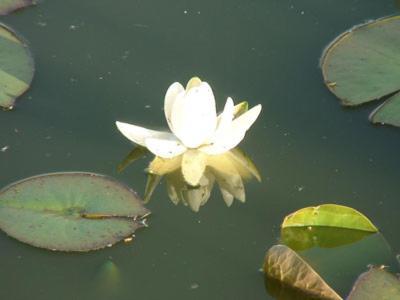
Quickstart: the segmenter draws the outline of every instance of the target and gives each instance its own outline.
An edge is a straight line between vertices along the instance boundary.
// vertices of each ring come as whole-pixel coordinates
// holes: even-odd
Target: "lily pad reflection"
[[[343,228],[310,226],[311,227],[293,227],[283,228],[281,231],[281,237],[282,243],[297,251],[305,250],[313,247],[328,248],[332,248],[347,245],[361,240],[365,237],[375,233],[358,230],[355,230]]]

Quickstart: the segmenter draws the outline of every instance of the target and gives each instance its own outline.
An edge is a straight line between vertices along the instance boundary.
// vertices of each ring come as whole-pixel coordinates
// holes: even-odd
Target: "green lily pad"
[[[3,24],[0,23],[0,107],[7,109],[12,109],[15,102],[16,98],[23,94],[30,86],[34,72],[34,65],[32,57],[26,44],[9,28]]]
[[[16,10],[22,9],[22,8],[36,4],[36,1],[30,0],[0,0],[0,15],[6,15]]]
[[[293,227],[299,227],[320,226],[344,228],[372,232],[377,232],[378,230],[367,217],[356,210],[352,208],[344,206],[332,204],[325,204],[320,206],[303,208],[285,217],[285,218],[281,226],[282,228]]]
[[[91,173],[67,172],[65,173],[55,173],[36,176],[12,184],[0,191],[0,228],[9,235],[21,241],[37,247],[65,251],[86,251],[98,249],[109,246],[130,236],[138,229],[145,225],[143,218],[150,213],[143,205],[136,193],[126,186],[106,176]]]
[[[350,294],[347,299],[350,300],[400,300],[400,283],[399,278],[388,272],[382,267],[372,267],[369,271],[362,274],[360,276],[357,280]]]
[[[310,295],[310,298],[326,299],[335,300],[342,299],[318,274],[314,269],[295,252],[286,246],[282,245],[275,245],[268,250],[265,257],[263,269],[265,274],[267,277],[280,282],[290,288],[299,290],[303,293]]]
[[[333,41],[324,51],[321,60],[321,65],[325,84],[341,101],[343,105],[350,106],[358,105],[397,93],[400,89],[400,66],[398,62],[400,58],[400,54],[398,50],[400,46],[400,16],[387,17],[363,24],[357,26],[342,34]],[[396,94],[392,96],[370,115],[371,121],[375,123],[383,123],[400,126],[400,96]]]

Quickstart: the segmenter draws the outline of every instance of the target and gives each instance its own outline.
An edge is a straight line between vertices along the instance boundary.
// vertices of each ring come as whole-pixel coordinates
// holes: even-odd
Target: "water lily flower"
[[[261,111],[261,104],[257,105],[239,116],[235,117],[236,112],[233,100],[229,97],[221,114],[217,117],[215,99],[212,90],[207,82],[202,81],[197,77],[193,77],[187,84],[186,89],[178,82],[173,83],[168,89],[165,96],[164,107],[165,116],[171,132],[164,132],[147,129],[139,126],[117,121],[116,124],[119,130],[126,138],[139,145],[145,147],[156,156],[167,159],[173,158],[185,154],[183,161],[202,159],[196,154],[201,153],[209,155],[219,155],[232,149],[238,145],[244,137],[246,132],[256,120]],[[189,151],[194,149],[199,151]]]

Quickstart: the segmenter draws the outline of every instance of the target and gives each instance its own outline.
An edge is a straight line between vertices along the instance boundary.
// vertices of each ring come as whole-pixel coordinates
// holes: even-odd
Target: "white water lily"
[[[246,132],[256,120],[261,111],[261,105],[257,105],[235,118],[235,107],[232,99],[228,98],[222,113],[217,117],[214,94],[208,83],[194,77],[187,84],[186,89],[178,82],[173,83],[166,92],[164,106],[165,115],[171,132],[156,131],[130,124],[117,121],[116,124],[121,133],[127,138],[138,145],[145,147],[156,156],[166,159],[174,158],[184,154],[183,161],[191,162],[192,167],[196,163],[192,161],[201,161],[203,156],[196,154],[217,155],[227,152],[237,146],[244,137]]]

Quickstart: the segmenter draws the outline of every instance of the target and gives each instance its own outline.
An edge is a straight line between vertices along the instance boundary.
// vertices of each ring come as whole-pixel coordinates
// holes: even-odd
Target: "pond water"
[[[163,99],[167,87],[174,81],[184,82],[197,74],[214,88],[218,108],[222,109],[228,95],[236,101],[247,100],[252,105],[263,103],[263,112],[241,145],[253,159],[263,175],[263,183],[251,182],[247,184],[247,201],[227,208],[216,188],[207,204],[197,214],[182,205],[175,206],[169,199],[162,184],[156,191],[147,207],[152,210],[148,228],[140,230],[132,244],[119,244],[111,248],[85,254],[56,253],[31,247],[0,233],[1,299],[187,299],[273,299],[266,293],[260,269],[266,249],[278,242],[281,220],[289,213],[302,207],[324,203],[336,203],[351,206],[366,214],[378,226],[395,254],[400,248],[400,240],[396,231],[400,226],[399,209],[400,129],[372,126],[366,118],[375,105],[343,110],[337,99],[323,86],[318,60],[324,47],[340,33],[356,24],[398,12],[398,5],[392,0],[326,0],[182,1],[127,0],[57,1],[42,0],[38,5],[2,18],[3,22],[15,28],[28,41],[36,62],[36,72],[32,87],[19,101],[13,111],[0,113],[0,147],[10,146],[0,154],[0,186],[32,175],[56,171],[90,171],[110,175],[129,185],[143,195],[146,178],[144,171],[148,159],[138,161],[120,175],[115,168],[133,146],[114,127],[115,119],[151,128],[164,128]],[[349,286],[339,286],[339,291],[345,294]],[[358,256],[358,250],[346,257]]]

